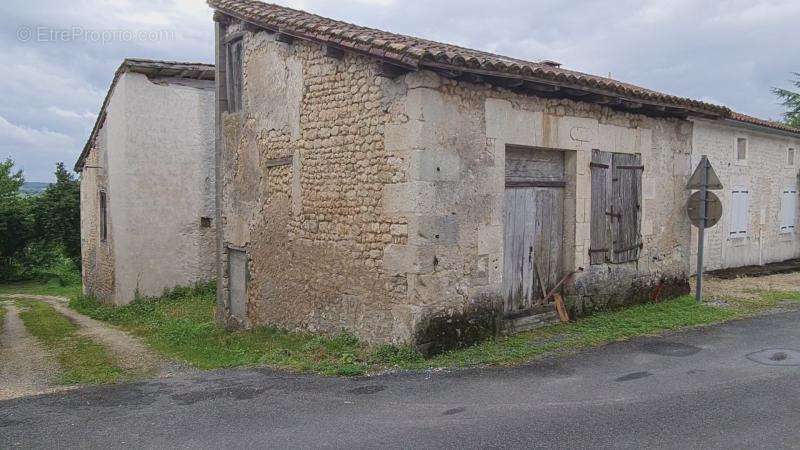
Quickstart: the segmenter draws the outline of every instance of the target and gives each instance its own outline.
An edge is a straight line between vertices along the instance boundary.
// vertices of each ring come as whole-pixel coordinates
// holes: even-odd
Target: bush
[[[80,271],[73,259],[67,256],[63,248],[59,246],[53,246],[39,242],[28,244],[22,252],[12,259],[11,269],[5,274],[4,281],[21,281],[34,280],[47,283],[53,282],[63,286],[73,286],[81,283],[81,276]]]

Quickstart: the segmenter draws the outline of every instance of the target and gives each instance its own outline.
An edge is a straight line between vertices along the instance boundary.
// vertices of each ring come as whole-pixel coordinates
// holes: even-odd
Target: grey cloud
[[[279,2],[350,22],[532,60],[549,59],[560,61],[568,68],[604,75],[674,94],[726,104],[736,110],[766,118],[779,118],[782,110],[768,90],[773,86],[789,87],[790,72],[799,71],[800,49],[793,34],[800,17],[800,2],[792,0],[574,0],[499,1],[471,0],[347,0],[343,1],[297,0]],[[202,0],[86,0],[78,2],[10,0],[0,5],[0,46],[10,62],[0,67],[0,115],[9,125],[31,136],[27,144],[0,134],[0,158],[9,155],[24,163],[29,180],[50,180],[53,165],[60,159],[71,163],[76,158],[93,122],[85,114],[96,114],[116,66],[128,56],[209,62],[213,59],[211,13]],[[173,38],[130,42],[19,42],[16,36],[19,26],[44,26],[58,29],[76,27],[94,30],[170,30]]]

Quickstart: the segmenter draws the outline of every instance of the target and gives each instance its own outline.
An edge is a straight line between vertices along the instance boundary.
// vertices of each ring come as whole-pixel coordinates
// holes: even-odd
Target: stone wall
[[[100,232],[100,191],[106,192],[107,200],[110,196],[107,179],[106,134],[105,126],[99,132],[94,145],[86,159],[84,169],[81,173],[81,241],[83,293],[108,302],[113,298],[115,290],[114,285],[115,276],[114,272],[113,239],[109,219],[107,239],[102,242]]]
[[[388,218],[382,214],[381,193],[384,185],[400,177],[383,149],[382,130],[388,117],[384,95],[385,80],[375,75],[375,64],[367,58],[347,55],[340,59],[325,56],[322,47],[298,41],[291,45],[275,41],[273,34],[245,33],[244,108],[239,114],[223,113],[224,146],[221,159],[221,213],[224,245],[247,249],[250,263],[247,316],[228,320],[245,326],[268,323],[287,328],[336,333],[346,329],[370,341],[393,340],[396,307],[405,296],[405,276],[387,275],[382,266],[385,246],[406,241],[407,227],[404,218]],[[224,310],[228,278],[225,272],[221,280],[221,304]],[[291,157],[290,164],[275,164],[276,159]],[[223,250],[221,267],[227,268],[226,254]]]
[[[707,270],[763,264],[800,257],[800,240],[797,233],[781,233],[781,198],[783,190],[788,187],[796,187],[798,182],[798,154],[795,155],[795,165],[788,165],[787,148],[800,149],[800,139],[775,131],[759,129],[729,121],[710,121],[697,119],[694,124],[693,145],[693,168],[698,164],[702,155],[708,155],[710,162],[722,181],[724,189],[716,192],[723,204],[723,216],[719,223],[707,231],[705,248],[704,265]],[[730,231],[731,191],[736,186],[748,187],[749,193],[748,227],[746,236],[731,238]],[[742,162],[735,159],[735,144],[737,136],[747,138],[749,145],[747,159]],[[692,226],[692,270],[696,270],[697,229]]]
[[[221,202],[223,244],[248,251],[250,266],[246,317],[230,318],[226,296],[228,276],[222,273],[218,314],[237,327],[270,324],[287,328],[335,333],[345,328],[370,342],[418,343],[441,338],[462,341],[495,332],[502,288],[503,214],[505,148],[509,145],[557,149],[566,152],[567,175],[564,256],[567,269],[585,268],[568,291],[572,309],[578,313],[640,301],[660,292],[666,295],[687,291],[689,221],[683,212],[691,149],[691,122],[674,119],[655,119],[585,103],[536,98],[485,85],[458,83],[425,71],[389,79],[377,75],[377,61],[348,53],[341,57],[326,56],[321,45],[300,41],[279,43],[271,33],[245,31],[244,106],[242,113],[222,113]],[[589,266],[589,156],[592,149],[642,154],[644,164],[643,219],[644,248],[639,262],[617,265]],[[228,36],[244,31],[235,24],[227,29]],[[224,250],[220,267],[228,266]]]
[[[391,246],[384,251],[385,268],[397,274],[408,274],[408,306],[414,335],[427,335],[427,331],[418,327],[426,317],[460,317],[464,311],[497,311],[501,302],[503,263],[503,209],[505,152],[507,145],[564,150],[566,154],[568,184],[566,190],[564,256],[567,271],[583,269],[568,292],[573,312],[582,314],[592,310],[643,301],[654,295],[667,296],[687,292],[689,222],[683,210],[691,147],[691,123],[675,119],[657,119],[614,111],[597,105],[524,96],[490,86],[459,83],[425,72],[411,74],[396,82],[408,93],[393,102],[385,136],[388,155],[407,174],[402,183],[387,185],[384,192],[386,214],[407,219],[409,226],[408,244]],[[643,250],[637,263],[589,266],[589,214],[591,202],[589,162],[591,149],[627,153],[641,153],[644,166],[642,218]]]

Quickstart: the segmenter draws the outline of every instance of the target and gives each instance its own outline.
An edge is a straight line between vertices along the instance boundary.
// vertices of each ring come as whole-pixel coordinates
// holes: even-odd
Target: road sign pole
[[[700,198],[700,215],[702,223],[698,231],[698,244],[697,265],[696,288],[696,301],[698,304],[702,303],[703,260],[704,256],[704,237],[707,224],[708,180],[709,164],[706,155],[703,155],[701,161],[701,169]]]

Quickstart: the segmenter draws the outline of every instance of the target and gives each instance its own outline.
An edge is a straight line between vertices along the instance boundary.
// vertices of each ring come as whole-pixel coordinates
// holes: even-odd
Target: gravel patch
[[[722,279],[711,276],[705,276],[703,279],[703,293],[705,298],[712,299],[723,299],[726,297],[730,297],[742,299],[755,299],[759,297],[759,291],[800,292],[800,272],[777,274],[758,277],[744,277],[729,279]],[[695,286],[695,278],[692,278],[691,284],[693,293]]]
[[[143,373],[160,377],[169,376],[189,370],[186,366],[162,357],[151,350],[138,338],[112,326],[85,316],[69,308],[67,299],[60,297],[32,295],[13,294],[6,297],[42,301],[52,306],[58,312],[80,327],[79,335],[87,337],[104,346],[115,357],[115,361],[121,368],[134,373]]]
[[[42,346],[33,336],[29,334],[19,316],[20,309],[10,302],[5,302],[6,315],[0,340],[0,401],[24,396],[33,395],[55,391],[63,388],[51,386],[52,382],[59,373],[59,366],[47,349]]]

